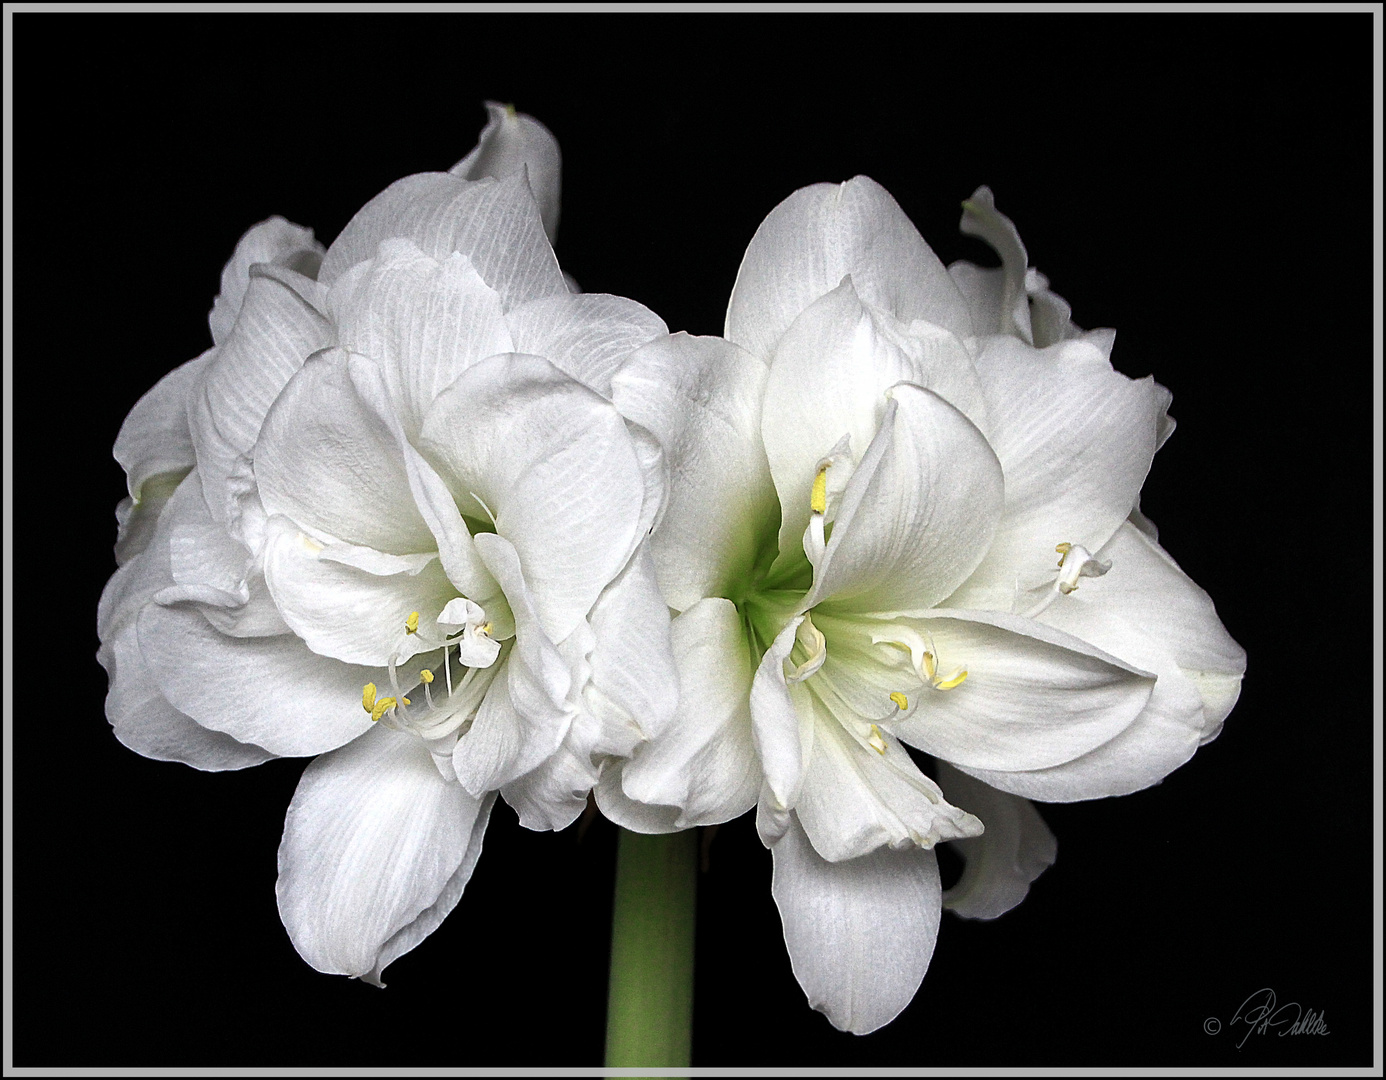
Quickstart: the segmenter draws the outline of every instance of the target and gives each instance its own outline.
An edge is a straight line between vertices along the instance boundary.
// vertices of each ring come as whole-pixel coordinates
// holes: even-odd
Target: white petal
[[[591,680],[584,693],[587,706],[606,728],[630,729],[630,735],[639,738],[657,738],[667,729],[674,716],[678,700],[679,679],[671,649],[670,613],[659,593],[648,545],[642,545],[618,577],[600,594],[589,620],[595,640],[590,656]]]
[[[515,618],[515,641],[488,692],[469,731],[458,740],[453,759],[458,780],[475,793],[498,789],[532,770],[558,749],[573,718],[565,700],[571,684],[571,673],[539,623],[514,547],[494,533],[477,536],[477,549],[504,591]]]
[[[680,690],[677,713],[662,734],[638,749],[633,759],[623,765],[621,784],[625,795],[640,802],[680,808],[670,829],[720,823],[738,817],[754,806],[763,776],[751,735],[749,695],[755,668],[736,607],[726,599],[710,598],[695,604],[674,620],[671,637]]]
[[[1065,541],[1097,552],[1132,510],[1152,459],[1167,398],[1150,378],[1136,382],[1114,371],[1096,348],[1077,340],[1037,351],[1012,338],[989,338],[977,363],[987,394],[992,446],[1005,473],[1005,507],[988,555],[951,607],[999,606],[999,595],[1011,596],[1019,576],[1021,589],[1054,579],[1055,545]]]
[[[893,387],[879,431],[845,489],[833,532],[815,575],[814,587],[803,603],[806,608],[830,599],[837,609],[883,611],[931,607],[950,594],[970,574],[987,550],[1003,500],[1001,468],[982,434],[959,412],[932,392],[907,384]]]
[[[750,696],[753,742],[764,772],[764,779],[758,802],[757,828],[763,842],[769,846],[777,840],[789,823],[788,813],[797,802],[813,748],[815,724],[808,690],[801,684],[787,685],[783,665],[795,643],[795,635],[804,618],[796,617],[789,621],[767,649],[753,678]]]
[[[1057,842],[1033,805],[1026,800],[998,791],[949,766],[946,762],[939,762],[939,779],[949,800],[968,809],[985,823],[984,835],[955,841],[955,848],[965,861],[964,873],[955,885],[943,894],[944,906],[959,916],[976,919],[994,919],[1018,905],[1027,895],[1031,883],[1056,860]]]
[[[768,538],[773,537],[779,511],[760,437],[761,404],[767,371],[765,364],[723,339],[680,334],[656,339],[633,355],[612,381],[613,401],[622,413],[654,434],[663,448],[671,478],[668,507],[651,541],[660,585],[670,605],[681,612],[707,596],[724,595],[731,584],[747,577]]]
[[[510,355],[491,358],[471,367],[437,398],[425,421],[419,440],[420,451],[437,467],[462,512],[483,523],[493,514],[496,528],[518,552],[541,622],[552,641],[563,641],[624,564],[635,545],[646,485],[623,418],[610,403],[539,358]]]
[[[1029,256],[1012,221],[996,210],[993,194],[987,186],[981,186],[964,203],[960,231],[965,234],[979,237],[996,251],[1003,263],[995,309],[979,312],[976,306],[970,306],[974,328],[978,335],[999,334],[1013,335],[1030,344],[1032,337],[1029,306],[1025,282]]]
[[[595,293],[557,295],[525,303],[511,311],[506,318],[515,343],[514,351],[544,357],[561,370],[606,397],[611,397],[611,379],[627,356],[641,346],[669,332],[662,319],[637,302],[617,296]]]
[[[771,470],[784,513],[779,542],[780,551],[796,551],[809,520],[811,490],[819,462],[846,434],[854,465],[859,462],[881,426],[889,388],[903,381],[933,390],[986,432],[984,393],[963,342],[944,330],[924,323],[909,328],[882,311],[863,304],[850,278],[808,307],[790,326],[776,348],[765,393],[762,431]],[[840,488],[830,471],[830,489]]]
[[[266,511],[283,515],[309,531],[399,556],[436,550],[437,543],[412,496],[396,418],[391,414],[380,377],[368,360],[333,349],[316,356],[297,373],[270,410],[254,452],[255,476]]]
[[[281,917],[298,952],[315,970],[378,979],[382,968],[436,927],[457,900],[475,863],[491,801],[471,797],[458,785],[445,782],[434,767],[424,741],[413,735],[378,727],[346,747],[318,758],[305,769],[288,810],[279,855],[277,892]]]
[[[135,625],[127,624],[106,641],[98,655],[108,674],[110,685],[106,700],[106,714],[117,738],[122,744],[146,757],[161,761],[177,761],[205,771],[217,771],[246,768],[275,757],[260,747],[240,742],[228,735],[205,728],[169,704],[160,692],[140,653]]]
[[[805,308],[851,275],[862,298],[905,322],[921,318],[953,332],[960,340],[973,334],[965,302],[938,259],[891,196],[876,182],[861,175],[841,185],[819,184],[800,189],[775,208],[756,231],[743,259],[728,308],[725,337],[768,360],[782,334]]]
[[[213,340],[219,345],[227,339],[238,316],[249,286],[251,266],[262,262],[292,270],[310,279],[315,278],[324,252],[322,245],[316,241],[312,230],[291,223],[279,216],[273,216],[252,227],[241,237],[231,258],[223,268],[220,281],[220,291],[209,314],[209,324]]]
[[[589,794],[598,780],[598,770],[586,756],[573,753],[565,742],[536,768],[501,788],[501,795],[516,813],[523,827],[536,831],[557,831],[565,828],[578,818],[586,807]]]
[[[568,291],[543,227],[527,178],[518,174],[503,179],[472,182],[443,173],[420,173],[400,179],[365,205],[349,222],[327,252],[317,279],[329,285],[354,265],[374,257],[382,241],[397,237],[411,240],[426,253],[441,261],[456,251],[466,255],[488,285],[500,294],[506,311],[530,299]]]
[[[478,180],[489,177],[499,179],[519,174],[524,171],[541,214],[545,231],[551,243],[555,240],[559,220],[561,181],[561,156],[558,142],[544,125],[529,115],[516,112],[513,106],[487,101],[488,120],[473,150],[448,171],[466,180]]]
[[[1165,648],[1142,631],[1100,610],[1099,606],[1073,595],[1044,615],[1046,621],[1144,667],[1157,675],[1150,697],[1134,721],[1114,738],[1074,759],[1049,768],[1026,771],[993,772],[962,765],[969,773],[1002,790],[1044,801],[1071,801],[1132,793],[1158,782],[1194,754],[1204,730],[1204,713],[1198,689],[1175,664]]]
[[[274,600],[289,627],[316,653],[356,665],[385,666],[393,656],[399,662],[419,653],[434,651],[445,634],[437,625],[437,616],[455,592],[436,558],[418,568],[409,557],[389,556],[397,566],[368,571],[325,557],[323,548],[282,516],[271,520],[270,539],[265,552],[265,577]],[[416,634],[407,634],[405,622],[413,612],[420,615]]]
[[[815,698],[816,721],[813,750],[794,813],[820,856],[832,862],[854,859],[886,845],[898,851],[912,846],[931,847],[937,842],[980,833],[982,826],[970,815],[947,803],[937,785],[920,771],[906,752],[895,740],[881,740],[885,753],[865,743],[865,731],[854,737],[822,702]],[[857,720],[863,730],[867,723]]]
[[[166,375],[136,403],[122,424],[114,445],[113,455],[127,473],[127,486],[133,500],[140,502],[146,481],[163,474],[176,474],[180,479],[195,465],[195,456],[188,424],[187,410],[195,389],[206,368],[215,356],[215,350],[209,350],[198,357],[183,364]]]
[[[389,240],[381,244],[377,258],[355,267],[334,284],[327,298],[328,309],[337,325],[340,345],[374,360],[381,369],[393,400],[398,402],[405,433],[415,435],[432,400],[470,365],[489,356],[513,351],[514,346],[504,318],[499,295],[486,284],[466,256],[456,253],[437,261],[407,240]]]
[[[933,653],[943,677],[959,667],[968,671],[965,681],[949,690],[919,689],[908,711],[883,726],[912,745],[963,768],[1017,770],[1043,768],[1069,761],[1110,740],[1131,725],[1149,700],[1155,677],[1082,640],[1032,620],[1006,614],[939,609],[871,626],[869,620],[850,621],[815,612],[815,621],[830,642],[823,674],[848,704],[866,716],[889,700],[889,693],[904,689],[911,666],[909,654],[888,641]]]
[[[212,627],[199,611],[150,604],[139,614],[139,646],[164,696],[174,706],[203,725],[281,756],[308,756],[337,748],[372,726],[362,707],[362,687],[368,682],[387,684],[388,674],[380,669],[344,664],[316,655],[293,635],[244,638],[225,636]],[[417,663],[412,669],[407,687],[417,683]]]
[[[630,798],[623,790],[623,771],[628,762],[613,758],[606,762],[597,785],[592,791],[598,807],[606,818],[621,828],[644,834],[663,834],[679,831],[686,826],[679,825],[682,812],[678,807],[643,803]]]
[[[781,916],[792,967],[811,1007],[824,1013],[837,1029],[866,1035],[890,1022],[909,1004],[920,985],[932,956],[941,914],[941,891],[936,858],[931,850],[911,849],[899,852],[883,848],[858,859],[832,864],[816,853],[796,821],[775,847],[772,892]]]
[[[253,449],[271,405],[308,356],[335,343],[335,331],[319,311],[324,290],[313,281],[291,271],[267,264],[258,264],[251,270],[249,285],[235,325],[206,370],[189,411],[189,422],[207,503],[218,521],[234,517],[234,491],[228,487],[239,457]]]

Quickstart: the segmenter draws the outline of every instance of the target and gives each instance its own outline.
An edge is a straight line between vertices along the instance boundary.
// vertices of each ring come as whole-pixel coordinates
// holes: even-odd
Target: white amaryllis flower
[[[726,339],[667,337],[635,353],[613,382],[617,407],[660,437],[673,473],[671,505],[652,539],[659,583],[676,616],[671,634],[682,687],[678,714],[664,735],[605,772],[597,796],[607,814],[634,830],[661,831],[727,820],[756,805],[758,829],[774,858],[773,886],[793,967],[811,1002],[839,1028],[863,1034],[889,1022],[913,997],[931,957],[943,901],[933,845],[955,839],[967,845],[968,871],[951,896],[961,912],[987,918],[1014,904],[1053,857],[1053,840],[1032,807],[1011,793],[1066,800],[1122,793],[1152,784],[1188,757],[1231,707],[1243,660],[1202,593],[1128,520],[1157,445],[1168,429],[1168,393],[1149,379],[1134,381],[1112,371],[1100,339],[1063,339],[1042,350],[1014,332],[1020,311],[1012,275],[964,294],[884,189],[860,179],[800,190],[771,212],[748,247],[728,309]],[[902,742],[938,758],[942,788],[919,771]],[[979,331],[973,309],[994,317]]]
[[[215,348],[166,377],[130,413],[115,449],[131,480],[117,555],[124,561],[101,598],[101,659],[112,679],[106,710],[119,738],[140,753],[205,769],[242,768],[275,756],[313,756],[290,805],[280,852],[279,908],[295,947],[316,969],[379,980],[385,966],[426,937],[456,904],[473,870],[497,790],[532,829],[562,828],[581,811],[606,754],[626,754],[669,719],[676,701],[667,622],[644,541],[664,501],[664,466],[653,438],[625,421],[608,400],[611,373],[634,347],[666,330],[643,306],[612,296],[570,294],[545,234],[525,163],[500,181],[429,172],[398,181],[362,209],[325,253],[309,232],[275,218],[249,231],[228,264],[211,318]],[[508,119],[494,117],[477,155],[504,158]]]

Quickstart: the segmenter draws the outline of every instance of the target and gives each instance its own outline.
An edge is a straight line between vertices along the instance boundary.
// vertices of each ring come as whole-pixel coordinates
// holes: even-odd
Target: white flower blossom
[[[1165,389],[1112,371],[1109,333],[1080,334],[1036,276],[1027,291],[1024,249],[981,191],[967,222],[1000,249],[1005,271],[946,270],[883,188],[862,177],[798,191],[768,215],[748,247],[727,312],[726,339],[669,336],[636,352],[613,381],[616,406],[660,437],[672,472],[670,507],[651,540],[659,583],[676,616],[671,633],[682,689],[676,721],[628,762],[611,762],[597,791],[603,810],[629,828],[654,832],[725,821],[756,805],[758,831],[775,858],[773,887],[794,969],[811,1002],[839,1028],[863,1034],[889,1022],[911,1000],[929,964],[943,902],[933,845],[960,840],[969,868],[949,899],[960,913],[989,918],[1012,906],[1054,856],[1053,838],[1023,796],[1061,801],[1124,793],[1158,781],[1214,733],[1233,703],[1244,661],[1204,595],[1130,519],[1156,448],[1172,428]],[[920,772],[902,742],[939,759],[939,784]]]
[[[275,218],[247,232],[229,263],[210,319],[215,347],[162,380],[132,411],[115,446],[132,492],[121,511],[120,567],[101,598],[99,655],[112,680],[106,709],[119,739],[142,754],[206,769],[237,769],[277,756],[320,756],[307,767],[289,809],[279,856],[278,907],[296,948],[315,968],[379,981],[383,968],[427,936],[456,904],[481,852],[482,835],[498,790],[531,829],[563,828],[581,812],[606,754],[625,755],[668,722],[676,699],[666,609],[656,589],[645,539],[665,500],[665,468],[655,440],[623,418],[609,400],[611,374],[634,347],[667,331],[654,314],[621,297],[571,294],[548,242],[530,181],[557,211],[557,147],[536,122],[494,109],[477,151],[449,172],[404,177],[366,205],[325,252],[307,230]],[[503,178],[475,178],[492,161]]]

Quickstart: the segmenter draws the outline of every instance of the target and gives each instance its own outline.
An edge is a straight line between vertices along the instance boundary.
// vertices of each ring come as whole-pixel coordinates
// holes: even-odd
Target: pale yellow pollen
[[[869,725],[870,735],[867,741],[879,754],[884,755],[888,749],[880,730],[876,724]]]
[[[822,514],[826,513],[827,475],[827,470],[829,466],[825,464],[818,471],[815,477],[811,491],[810,504],[813,513]]]
[[[389,696],[378,699],[375,703],[371,711],[371,721],[378,722],[385,712],[397,705],[397,701],[394,697]]]
[[[426,684],[431,684],[434,680],[433,673],[427,669],[422,669],[420,672],[420,679]]]
[[[419,611],[412,611],[406,619],[405,624],[407,634],[413,634],[417,633],[419,624]]]
[[[362,699],[363,709],[368,713],[372,712],[376,699],[377,689],[375,683],[368,683],[364,685]]]
[[[945,680],[938,681],[933,684],[936,690],[950,690],[961,684],[967,678],[968,672],[964,669],[955,675]]]
[[[933,681],[936,675],[936,666],[934,657],[932,652],[924,651],[921,656],[921,660],[925,675],[928,680]]]
[[[897,705],[900,710],[903,711],[908,709],[908,700],[906,696],[903,692],[896,691],[891,693],[889,697],[892,702]]]
[[[1069,552],[1072,550],[1072,543],[1064,542],[1056,545],[1055,551],[1061,555],[1058,566],[1062,568]]]

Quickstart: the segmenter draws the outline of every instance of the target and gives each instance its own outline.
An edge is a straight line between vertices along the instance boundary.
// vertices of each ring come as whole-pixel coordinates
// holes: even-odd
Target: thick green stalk
[[[690,1063],[694,951],[695,900],[698,841],[694,830],[664,835],[641,835],[623,829],[620,833],[617,862],[607,1024],[606,1065],[610,1067],[687,1067]]]

